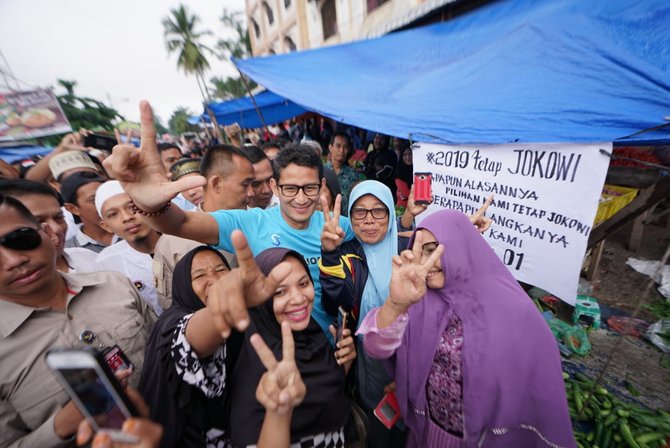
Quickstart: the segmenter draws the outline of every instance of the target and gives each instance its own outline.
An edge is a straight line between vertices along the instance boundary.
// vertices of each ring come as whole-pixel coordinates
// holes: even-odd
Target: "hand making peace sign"
[[[267,370],[260,379],[256,392],[256,398],[268,411],[283,414],[298,406],[304,398],[306,393],[306,388],[303,382],[294,357],[294,342],[289,324],[284,321],[281,326],[282,334],[282,358],[279,362],[258,333],[252,335],[250,341],[261,361]]]
[[[153,114],[150,104],[146,101],[140,101],[141,145],[139,149],[129,142],[115,146],[111,156],[105,159],[103,163],[106,170],[115,178],[120,181],[124,189],[128,193],[139,208],[147,212],[151,212],[159,210],[169,201],[179,193],[196,187],[203,186],[206,182],[202,176],[186,176],[173,183],[169,180],[163,166],[158,152],[156,134],[153,121]]]
[[[401,312],[406,311],[412,304],[416,303],[422,299],[426,291],[426,278],[431,269],[438,261],[444,250],[444,246],[440,244],[432,253],[429,257],[422,261],[423,231],[419,230],[416,233],[412,249],[403,251],[400,256],[394,256],[392,264],[392,274],[390,286],[390,296],[388,300],[393,306]]]
[[[493,195],[490,195],[485,201],[483,205],[479,208],[475,214],[469,217],[471,222],[477,229],[481,234],[488,230],[492,223],[491,219],[485,216],[486,211],[493,200]]]
[[[339,193],[334,202],[332,217],[331,215],[327,201],[324,195],[320,197],[324,219],[324,225],[321,237],[321,242],[323,250],[327,252],[334,251],[342,242],[344,240],[345,234],[344,230],[339,225],[341,205],[341,196]]]
[[[256,264],[251,250],[243,233],[239,230],[235,230],[230,236],[234,247],[239,267],[234,269],[228,274],[222,277],[211,286],[208,293],[206,304],[212,316],[215,326],[224,338],[228,337],[233,327],[240,331],[244,331],[250,322],[247,308],[259,305],[272,296],[280,282],[290,274],[290,264],[283,262],[274,267],[268,276],[264,276]]]

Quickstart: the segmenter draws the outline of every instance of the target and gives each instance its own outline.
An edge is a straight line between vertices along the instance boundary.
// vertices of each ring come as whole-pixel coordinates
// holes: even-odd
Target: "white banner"
[[[471,216],[491,194],[495,197],[486,215],[494,221],[484,236],[496,253],[508,267],[516,279],[541,288],[571,304],[575,305],[579,276],[588,239],[596,213],[610,158],[599,151],[612,152],[612,143],[584,144],[520,144],[460,146],[420,143],[413,150],[413,166],[415,172],[432,172],[433,202],[426,212],[418,217],[417,221],[440,209],[457,209]]]

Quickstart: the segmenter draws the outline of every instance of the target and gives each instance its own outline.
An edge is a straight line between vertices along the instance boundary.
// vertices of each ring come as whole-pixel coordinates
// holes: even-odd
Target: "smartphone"
[[[338,320],[336,332],[336,342],[340,342],[343,338],[343,330],[347,327],[348,313],[340,306],[338,309]]]
[[[432,173],[428,172],[418,172],[414,174],[414,202],[418,204],[430,204],[432,196]]]
[[[133,403],[129,400],[122,387],[105,361],[103,355],[95,349],[89,348],[82,349],[51,349],[47,352],[46,359],[47,364],[96,433],[104,429],[114,441],[128,443],[137,443],[138,439],[134,436],[122,432],[121,428],[125,420],[131,417],[139,415]]]
[[[117,141],[115,137],[110,136],[101,134],[93,134],[84,135],[83,146],[88,147],[94,148],[111,152],[113,148],[117,145]]]
[[[375,416],[390,430],[400,417],[400,411],[395,392],[388,392],[373,411]]]

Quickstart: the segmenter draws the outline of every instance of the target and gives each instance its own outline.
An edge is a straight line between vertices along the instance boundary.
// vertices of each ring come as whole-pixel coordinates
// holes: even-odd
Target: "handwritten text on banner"
[[[413,153],[415,172],[432,172],[433,203],[418,221],[439,209],[456,209],[470,215],[478,209],[489,195],[495,195],[486,215],[493,220],[492,226],[484,235],[496,253],[508,267],[516,279],[542,288],[571,304],[575,303],[579,275],[589,235],[595,216],[609,161],[599,150],[613,151],[611,143],[584,144],[511,144],[487,146],[458,146],[421,143],[416,146]]]

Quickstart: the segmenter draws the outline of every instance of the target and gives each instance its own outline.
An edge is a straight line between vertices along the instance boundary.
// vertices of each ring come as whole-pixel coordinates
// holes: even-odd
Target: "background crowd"
[[[2,446],[66,446],[93,436],[83,417],[44,363],[44,354],[53,347],[119,348],[133,368],[117,372],[143,415],[125,422],[124,431],[139,436],[144,446],[256,446],[336,447],[347,446],[574,446],[556,348],[550,332],[516,282],[478,233],[490,225],[482,210],[470,218],[456,212],[438,212],[417,230],[413,219],[427,208],[413,201],[411,145],[405,140],[338,126],[316,118],[273,126],[262,133],[244,133],[236,126],[226,127],[225,145],[214,139],[205,148],[192,139],[181,145],[157,142],[149,104],[141,103],[142,127],[139,149],[132,135],[117,135],[113,153],[82,145],[85,132],[67,135],[52,153],[34,163],[4,164],[0,173],[0,360],[0,421]],[[390,394],[396,395],[401,419],[384,426],[374,409]],[[508,312],[519,318],[518,334],[497,326],[496,318]],[[112,440],[100,432],[93,446],[111,446]]]

